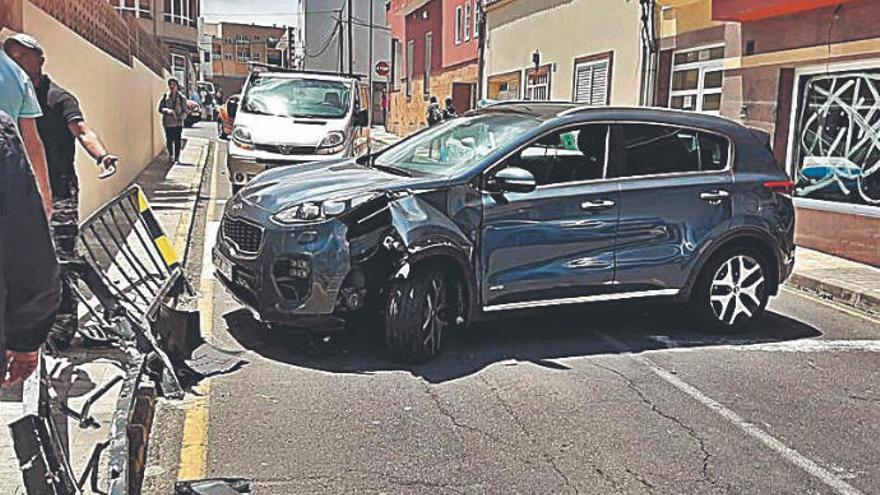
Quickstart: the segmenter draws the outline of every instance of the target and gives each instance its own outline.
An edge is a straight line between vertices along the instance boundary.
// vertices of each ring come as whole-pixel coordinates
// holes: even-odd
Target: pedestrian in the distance
[[[36,39],[22,33],[7,39],[4,50],[28,75],[35,88],[42,115],[37,121],[40,136],[45,148],[53,199],[54,214],[50,220],[58,258],[63,261],[73,260],[77,258],[76,246],[79,233],[79,183],[75,163],[75,142],[79,141],[83,148],[95,161],[99,178],[105,179],[115,174],[119,158],[108,151],[97,135],[86,122],[77,99],[43,72],[45,60],[44,51]],[[50,335],[50,341],[58,348],[67,348],[78,331],[77,298],[72,288],[64,284],[62,301],[55,324]]]
[[[169,155],[169,159],[174,163],[178,163],[182,144],[182,132],[187,110],[187,105],[186,98],[180,93],[178,80],[171,78],[168,82],[169,91],[163,96],[159,104],[159,111],[162,115],[163,126],[165,131],[167,151]]]
[[[431,96],[429,105],[427,111],[427,123],[430,128],[442,122],[443,118],[443,114],[439,106],[438,101],[436,96]]]
[[[445,98],[445,107],[443,110],[443,120],[448,120],[458,117],[457,113],[454,107],[452,98]]]
[[[35,370],[38,362],[38,349],[44,343],[55,318],[61,292],[58,268],[48,225],[31,169],[16,128],[16,122],[6,113],[0,110],[0,215],[0,385],[7,387],[21,383]]]

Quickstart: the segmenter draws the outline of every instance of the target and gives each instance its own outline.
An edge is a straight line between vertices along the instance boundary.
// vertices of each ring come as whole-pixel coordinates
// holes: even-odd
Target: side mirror
[[[236,116],[238,108],[238,104],[235,102],[227,102],[227,113],[230,118],[234,120]]]
[[[369,115],[367,110],[360,110],[356,111],[353,117],[353,122],[354,126],[363,127],[367,127],[369,124]]]
[[[526,193],[534,191],[537,186],[536,180],[533,174],[527,170],[516,167],[509,167],[498,172],[488,183],[489,189],[494,192],[505,192]]]

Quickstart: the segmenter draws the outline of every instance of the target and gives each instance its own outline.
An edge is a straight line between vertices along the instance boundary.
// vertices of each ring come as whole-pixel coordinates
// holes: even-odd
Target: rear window
[[[615,153],[621,163],[612,169],[616,177],[660,175],[661,174],[725,170],[729,159],[729,144],[726,138],[710,133],[681,127],[647,124],[625,124],[620,126],[619,143],[621,148]]]

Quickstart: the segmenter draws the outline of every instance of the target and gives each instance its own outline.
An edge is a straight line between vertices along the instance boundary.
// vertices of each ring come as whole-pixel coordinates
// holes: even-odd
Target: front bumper
[[[345,151],[330,155],[286,155],[251,149],[245,149],[237,145],[231,138],[228,142],[227,167],[231,184],[245,185],[257,175],[271,168],[301,164],[319,161],[327,161],[346,157]]]
[[[247,306],[262,322],[322,331],[340,330],[344,321],[336,312],[340,290],[351,268],[349,246],[346,236],[347,227],[339,221],[331,220],[319,223],[290,226],[277,225],[271,220],[268,212],[247,203],[238,203],[244,206],[238,211],[225,213],[213,252],[214,266],[221,266],[226,259],[231,266],[225,275],[218,270],[217,277],[234,297]],[[224,227],[227,222],[245,222],[253,226],[262,228],[262,239],[257,253],[242,252]]]

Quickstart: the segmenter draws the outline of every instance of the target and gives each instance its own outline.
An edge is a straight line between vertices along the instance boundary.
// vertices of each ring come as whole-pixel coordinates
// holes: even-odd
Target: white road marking
[[[751,340],[739,339],[727,339],[715,340],[703,339],[677,340],[665,335],[657,335],[647,337],[664,345],[663,352],[683,352],[711,350],[751,351],[762,352],[814,353],[827,352],[880,352],[880,340],[833,340],[803,339],[781,342],[775,342],[755,343]]]
[[[213,263],[212,250],[214,246],[220,226],[220,221],[209,221],[206,225],[203,246],[202,268],[201,279],[204,280],[215,280],[214,274],[215,268]]]
[[[729,408],[709,397],[699,390],[645,357],[632,354],[625,344],[605,334],[599,333],[607,342],[635,361],[645,366],[653,373],[663,380],[722,417],[790,462],[821,481],[841,495],[862,495],[863,493],[839,477],[817,464],[755,425],[747,421]]]

